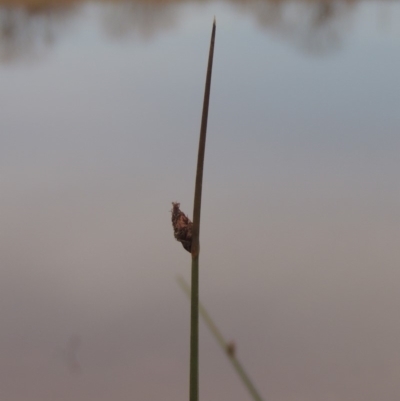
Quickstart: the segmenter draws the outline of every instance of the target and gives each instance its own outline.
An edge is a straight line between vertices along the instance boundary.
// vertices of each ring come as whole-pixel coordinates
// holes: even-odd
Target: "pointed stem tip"
[[[213,25],[215,26],[216,24],[216,18],[214,15]]]

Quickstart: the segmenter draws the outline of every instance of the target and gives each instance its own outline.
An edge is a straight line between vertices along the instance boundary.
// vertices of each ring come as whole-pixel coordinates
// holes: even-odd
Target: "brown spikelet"
[[[236,347],[235,342],[231,341],[226,346],[226,351],[229,356],[234,357],[236,352]]]
[[[192,238],[192,223],[188,217],[180,210],[180,203],[172,202],[173,208],[171,211],[172,213],[172,223],[174,231],[174,236],[177,241],[181,242],[185,250],[191,253]]]

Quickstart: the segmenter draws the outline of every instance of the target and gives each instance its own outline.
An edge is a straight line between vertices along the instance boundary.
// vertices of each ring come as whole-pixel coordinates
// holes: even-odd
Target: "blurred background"
[[[266,401],[393,401],[400,395],[400,208],[399,158],[400,144],[400,3],[393,1],[312,1],[246,0],[206,1],[142,0],[121,1],[37,0],[0,0],[0,324],[0,399],[6,401],[73,401],[184,400],[188,398],[189,335],[189,301],[175,281],[178,274],[190,281],[190,256],[174,238],[170,219],[171,201],[179,201],[184,212],[192,214],[197,147],[209,42],[213,17],[218,17],[204,177],[200,266],[200,298],[227,338],[236,342],[238,356]],[[200,323],[200,400],[242,401],[251,399],[209,331]]]

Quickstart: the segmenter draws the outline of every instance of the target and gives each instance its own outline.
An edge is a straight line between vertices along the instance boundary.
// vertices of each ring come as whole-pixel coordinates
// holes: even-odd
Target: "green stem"
[[[200,313],[208,327],[230,360],[233,366],[242,380],[244,384],[250,393],[254,400],[259,401],[263,401],[260,395],[253,384],[246,372],[244,368],[236,357],[233,353],[228,352],[228,344],[206,310],[200,302],[199,304],[199,309]],[[186,282],[180,275],[177,279],[180,286],[186,292],[189,297],[191,296],[190,288]]]
[[[191,321],[190,344],[190,401],[198,401],[198,367],[199,363],[198,352],[199,345],[198,338],[198,319],[199,312],[198,308],[199,296],[199,253],[200,249],[199,244],[200,222],[202,187],[203,172],[208,113],[211,81],[213,58],[215,37],[216,23],[214,18],[211,38],[207,71],[201,125],[199,143],[196,177],[194,201],[193,219],[191,252],[192,254],[192,284],[191,307]]]
[[[198,339],[198,329],[199,321],[198,316],[199,312],[198,308],[199,290],[199,270],[198,257],[192,259],[192,287],[193,289],[191,297],[191,320],[190,343],[190,397],[190,401],[198,401],[198,369],[199,361],[198,352],[199,348]]]

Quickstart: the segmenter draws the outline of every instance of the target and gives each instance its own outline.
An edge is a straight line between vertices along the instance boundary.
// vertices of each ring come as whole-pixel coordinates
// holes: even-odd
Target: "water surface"
[[[392,401],[400,393],[399,306],[400,218],[399,153],[400,103],[400,6],[394,2],[196,2],[0,3],[0,98],[1,228],[0,309],[2,328],[0,339],[0,391],[5,401],[172,400],[188,398],[189,304],[174,279],[178,273],[190,280],[190,257],[173,238],[169,212],[173,201],[180,201],[183,210],[191,215],[201,107],[212,18],[217,15],[217,33],[204,178],[201,241],[201,298],[227,338],[235,340],[239,356],[266,401]],[[202,400],[248,400],[248,395],[210,333],[201,326],[200,394]]]

